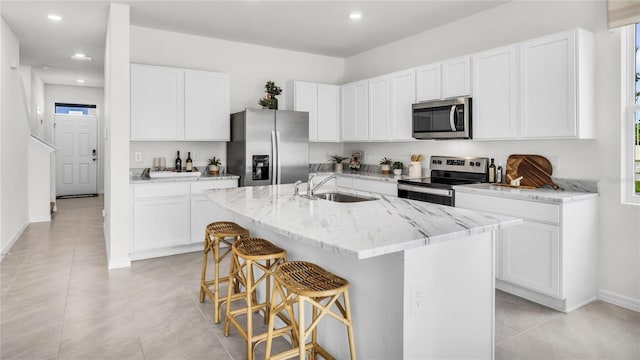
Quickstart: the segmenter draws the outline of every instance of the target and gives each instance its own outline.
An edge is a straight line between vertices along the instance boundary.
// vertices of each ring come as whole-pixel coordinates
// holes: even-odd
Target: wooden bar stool
[[[352,320],[351,316],[348,292],[349,285],[348,281],[331,273],[312,263],[301,261],[284,262],[274,272],[275,282],[269,319],[265,358],[273,360],[297,357],[301,360],[305,359],[306,354],[308,351],[311,359],[317,359],[317,354],[326,359],[335,359],[326,350],[317,343],[317,327],[321,319],[326,315],[330,316],[344,324],[347,328],[347,332],[351,359],[356,360]],[[280,333],[290,328],[293,332],[293,348],[275,355],[270,355],[273,338],[276,332]],[[285,310],[289,318],[288,324],[275,330],[275,316]],[[305,323],[305,303],[310,303],[312,320],[307,329]],[[293,306],[298,303],[297,319],[296,320]],[[334,303],[339,312],[334,312],[330,309]],[[311,334],[310,342],[306,341]],[[342,294],[342,301],[339,299]]]
[[[232,256],[229,277],[244,287],[244,291],[233,293],[230,286],[228,290],[224,335],[228,337],[230,324],[234,325],[246,343],[247,359],[252,360],[254,356],[254,350],[257,343],[266,339],[266,333],[254,334],[252,315],[254,312],[262,310],[264,314],[264,323],[267,323],[270,307],[271,280],[273,270],[286,260],[286,251],[278,247],[265,239],[248,237],[235,241],[232,246]],[[259,304],[256,297],[256,290],[263,281],[265,285],[265,301]],[[233,310],[230,304],[237,300],[244,300],[244,306]],[[246,315],[246,329],[242,326],[237,318],[241,315]],[[286,330],[278,331],[277,335],[284,333]],[[255,274],[257,269],[263,274]]]
[[[222,304],[226,301],[227,297],[220,297],[219,292],[219,286],[221,282],[229,282],[229,287],[232,286],[228,276],[220,277],[219,265],[226,256],[231,252],[232,242],[227,239],[232,238],[234,242],[243,237],[249,237],[249,231],[242,227],[232,222],[221,221],[211,223],[207,225],[205,231],[204,248],[202,262],[202,268],[199,299],[201,303],[204,302],[206,293],[211,299],[213,304],[214,322],[219,324],[220,320],[220,309]],[[206,272],[209,252],[214,262],[214,277],[211,281],[206,279]],[[220,243],[226,244],[229,247],[222,253],[220,253]],[[235,291],[239,290],[237,284],[233,284]]]

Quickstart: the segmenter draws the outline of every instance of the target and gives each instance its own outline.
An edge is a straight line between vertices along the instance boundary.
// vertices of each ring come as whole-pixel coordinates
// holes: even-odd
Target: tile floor
[[[0,264],[0,359],[243,359],[245,354],[243,341],[232,329],[230,337],[223,336],[223,326],[213,324],[210,300],[202,304],[198,302],[198,292],[201,252],[134,262],[131,268],[107,271],[101,212],[103,205],[103,197],[62,200],[58,200],[58,212],[51,223],[32,223]],[[566,315],[502,292],[496,291],[496,359],[640,359],[640,313],[598,301]],[[261,358],[264,344],[258,347],[257,358]]]

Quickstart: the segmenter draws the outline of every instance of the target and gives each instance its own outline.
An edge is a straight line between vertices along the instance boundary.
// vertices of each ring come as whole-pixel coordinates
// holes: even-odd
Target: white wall
[[[28,142],[30,131],[23,97],[20,88],[21,77],[18,69],[19,63],[19,43],[16,37],[6,23],[2,20],[0,35],[0,79],[1,85],[0,113],[1,117],[0,126],[0,233],[1,254],[5,254],[28,224],[28,197],[27,188],[28,168],[23,164],[28,156]],[[12,69],[13,64],[16,68]]]
[[[53,124],[55,112],[55,103],[73,103],[95,105],[97,106],[96,111],[98,123],[97,130],[98,157],[97,172],[97,186],[100,193],[104,192],[104,138],[102,128],[103,128],[104,104],[104,89],[100,88],[83,86],[71,86],[46,84],[44,87],[43,113],[45,134],[44,139],[54,145],[55,136]]]
[[[105,197],[105,240],[110,270],[114,268],[130,266],[129,250],[130,246],[129,233],[130,208],[129,197],[129,169],[128,165],[129,147],[130,98],[129,49],[129,6],[112,3],[109,9],[105,50],[104,127],[105,147],[104,153],[105,169],[104,183]]]
[[[640,310],[640,207],[620,205],[620,55],[619,34],[606,30],[606,2],[600,1],[534,2],[512,2],[437,28],[347,58],[345,64],[345,80],[352,81],[496,47],[575,27],[581,27],[596,33],[596,107],[597,139],[568,141],[517,141],[495,142],[461,141],[423,141],[407,143],[365,143],[345,144],[345,154],[354,149],[365,150],[365,163],[377,163],[383,155],[408,163],[410,153],[421,153],[427,156],[436,155],[485,156],[495,158],[504,164],[507,156],[514,153],[533,153],[548,156],[554,165],[554,175],[565,178],[594,179],[599,181],[600,191],[599,211],[598,284],[600,290],[619,299],[626,299]]]
[[[337,84],[342,82],[344,67],[344,59],[261,46],[135,26],[131,26],[131,62],[136,63],[187,68],[201,70],[222,72],[230,75],[231,83],[231,113],[241,111],[246,108],[259,108],[258,101],[264,94],[264,83],[270,79],[285,90],[285,83],[290,80],[301,80]],[[202,159],[211,155],[202,155],[204,149],[205,153],[210,148],[226,163],[226,143],[172,143],[160,148],[157,144],[143,142],[131,142],[130,167],[149,167],[153,157],[164,156],[169,164],[175,159],[175,149],[180,148],[184,151],[199,151]],[[311,161],[325,162],[325,157],[313,158],[314,148],[326,146],[311,144]],[[143,151],[143,162],[134,162],[133,151]],[[285,95],[284,91],[279,97],[279,109],[286,109]]]

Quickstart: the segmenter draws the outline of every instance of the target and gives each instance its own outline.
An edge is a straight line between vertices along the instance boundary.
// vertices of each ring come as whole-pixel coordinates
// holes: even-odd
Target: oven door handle
[[[452,197],[453,195],[453,190],[443,189],[432,188],[419,186],[415,186],[403,184],[398,184],[398,190],[403,190],[415,192],[419,193],[423,193],[443,196]]]
[[[450,114],[450,121],[451,131],[453,132],[457,131],[455,123],[456,111],[456,105],[454,105],[451,107]]]

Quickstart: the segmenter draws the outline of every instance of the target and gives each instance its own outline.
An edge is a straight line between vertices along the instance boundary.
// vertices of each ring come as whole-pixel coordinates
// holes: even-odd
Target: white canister
[[[415,162],[411,161],[409,167],[409,174],[408,174],[410,178],[418,178],[422,177],[421,163],[419,162]]]

